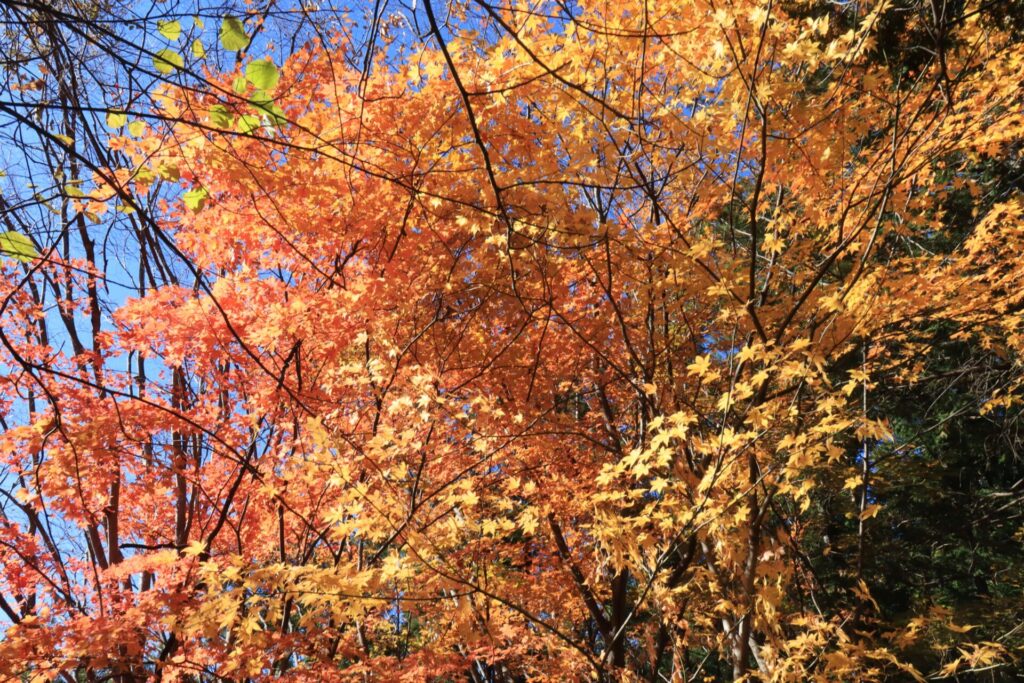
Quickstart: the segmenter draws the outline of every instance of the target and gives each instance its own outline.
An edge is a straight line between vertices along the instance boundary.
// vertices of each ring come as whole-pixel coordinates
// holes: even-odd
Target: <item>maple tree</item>
[[[59,130],[6,103],[0,112],[30,128],[60,170],[55,233],[38,231],[4,200],[3,266],[0,606],[9,623],[0,643],[0,674],[27,680],[662,680],[869,681],[1015,675],[1022,650],[1021,473],[1013,438],[1024,395],[1024,207],[1020,177],[1024,144],[1023,33],[1010,3],[732,1],[426,2],[391,15],[376,5],[367,29],[348,17],[291,42],[266,30],[276,7],[138,18],[160,48],[143,47],[129,67],[152,76],[139,95],[113,81],[97,106],[64,107]],[[8,64],[44,63],[13,78],[30,95],[71,82],[53,25],[86,26],[79,6],[13,4],[46,30]],[[913,539],[961,491],[972,491],[969,559]],[[95,229],[107,219],[131,222],[121,261],[100,255]],[[948,562],[972,564],[940,592],[898,578]],[[126,46],[101,23],[78,32],[90,45]],[[114,268],[132,278],[130,287],[111,282]]]

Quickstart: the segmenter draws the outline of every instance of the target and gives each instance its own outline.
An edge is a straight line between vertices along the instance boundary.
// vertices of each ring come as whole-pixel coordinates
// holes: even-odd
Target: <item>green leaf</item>
[[[76,186],[72,184],[68,184],[64,186],[65,194],[69,197],[80,198],[85,197],[85,193],[81,189]]]
[[[107,113],[106,120],[107,126],[111,128],[120,128],[127,123],[127,116],[125,112],[113,110]]]
[[[241,20],[235,17],[228,16],[223,19],[220,29],[219,36],[221,45],[225,50],[232,51],[236,51],[241,50],[247,47],[249,43],[249,38],[244,29],[244,26]]]
[[[135,120],[127,125],[129,134],[134,137],[140,137],[145,132],[147,124],[142,120]]]
[[[180,54],[170,49],[165,48],[156,53],[153,59],[153,64],[157,71],[163,74],[171,73],[176,68],[183,68],[184,61]]]
[[[71,137],[66,135],[57,134],[51,136],[66,146],[69,147],[73,146],[75,140]]]
[[[202,187],[185,192],[183,195],[183,199],[185,206],[194,212],[198,212],[203,208],[208,197],[208,191]]]
[[[269,117],[273,124],[279,126],[287,122],[287,119],[282,109],[262,90],[255,91],[249,101],[257,110]]]
[[[280,126],[288,122],[288,120],[283,110],[276,104],[272,104],[263,109],[268,115],[275,126]]]
[[[19,232],[15,231],[0,232],[0,252],[20,262],[30,262],[35,258],[40,256],[30,238]]]
[[[233,116],[226,106],[218,104],[211,107],[209,111],[211,123],[218,128],[229,128],[231,125],[233,120]]]
[[[191,48],[192,54],[195,58],[200,59],[205,56],[205,49],[201,40],[195,39],[192,44]]]
[[[261,114],[265,114],[275,126],[281,126],[289,121],[284,112],[277,103],[276,105],[263,91],[257,91],[249,101]]]
[[[238,123],[239,131],[244,134],[248,134],[260,127],[261,121],[259,117],[254,115],[244,115],[239,118]]]
[[[162,179],[170,181],[176,181],[180,179],[180,172],[178,164],[171,162],[165,161],[160,163],[157,169],[157,173]]]
[[[236,94],[241,95],[245,93],[247,89],[248,81],[244,77],[240,76],[235,78],[232,85],[232,89]]]
[[[269,90],[274,88],[277,84],[279,80],[279,74],[278,70],[272,61],[268,58],[250,62],[245,69],[245,73],[247,80],[257,88],[263,90]]]
[[[175,20],[171,21],[157,21],[158,32],[170,41],[176,41],[180,38],[182,30],[179,21]]]
[[[136,169],[132,179],[135,182],[142,185],[150,185],[155,179],[155,175],[149,167],[145,166],[141,166]]]

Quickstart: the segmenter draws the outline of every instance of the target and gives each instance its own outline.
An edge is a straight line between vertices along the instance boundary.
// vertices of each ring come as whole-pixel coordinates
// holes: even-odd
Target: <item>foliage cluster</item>
[[[7,136],[0,202],[0,611],[0,676],[13,680],[575,681],[1010,681],[1024,671],[1024,468],[1021,414],[1024,396],[1024,6],[1014,0],[552,0],[379,2],[342,11],[303,2],[216,4],[12,0],[3,4],[1,134]]]

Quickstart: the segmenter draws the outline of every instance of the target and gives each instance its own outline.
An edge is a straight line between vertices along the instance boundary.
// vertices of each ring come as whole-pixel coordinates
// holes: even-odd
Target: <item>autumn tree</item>
[[[1024,342],[1022,25],[1014,2],[688,2],[380,3],[343,12],[300,4],[188,8],[157,2],[149,15],[117,3],[19,4],[4,8],[25,29],[4,39],[7,84],[0,114],[29,140],[5,187],[3,236],[1,608],[9,624],[0,646],[0,673],[29,680],[429,680],[786,681],[1011,680],[1020,669],[1024,467],[1019,456]]]

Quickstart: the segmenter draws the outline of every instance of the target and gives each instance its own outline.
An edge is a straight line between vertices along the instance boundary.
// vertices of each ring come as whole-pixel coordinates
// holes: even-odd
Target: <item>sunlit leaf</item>
[[[247,80],[257,88],[263,90],[271,90],[276,86],[279,80],[279,71],[270,59],[262,59],[250,62],[246,67],[245,73]]]
[[[127,121],[127,116],[125,112],[119,111],[111,111],[107,113],[106,120],[108,127],[113,128],[119,128],[125,125]]]
[[[168,74],[177,69],[181,69],[184,65],[184,61],[180,54],[170,48],[165,48],[156,53],[153,59],[154,68],[159,72],[163,74]]]
[[[258,116],[250,115],[244,115],[238,118],[238,128],[241,133],[245,134],[249,134],[258,129],[262,123]]]
[[[198,212],[203,208],[208,197],[208,192],[204,187],[186,191],[183,195],[183,201],[186,207],[194,212]]]
[[[15,231],[7,231],[5,232],[0,232],[0,253],[5,256],[9,257],[21,262],[30,262],[40,255],[29,237],[19,232]]]
[[[174,162],[163,162],[158,166],[157,173],[160,178],[170,181],[176,181],[180,179],[180,172],[179,165]]]
[[[157,22],[159,34],[171,41],[176,41],[180,38],[182,31],[180,22],[176,20],[168,21],[161,20]]]
[[[230,111],[225,105],[218,104],[211,107],[209,111],[211,123],[218,128],[228,128],[232,125],[233,116]]]
[[[236,51],[241,50],[247,47],[249,43],[249,38],[245,32],[243,22],[237,18],[232,16],[228,16],[223,19],[220,28],[219,35],[220,43],[225,50],[232,51]]]
[[[145,121],[137,119],[127,124],[127,129],[130,135],[134,137],[140,137],[145,132],[147,125]]]

